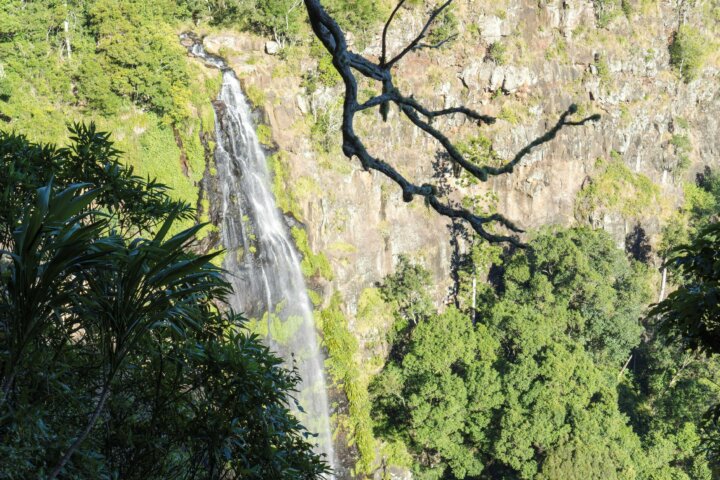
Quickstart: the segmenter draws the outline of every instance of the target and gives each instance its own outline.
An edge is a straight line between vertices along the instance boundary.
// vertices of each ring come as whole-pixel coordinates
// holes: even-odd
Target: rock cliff
[[[682,183],[718,160],[720,111],[717,59],[711,56],[696,79],[686,84],[671,66],[668,46],[681,23],[695,24],[712,40],[717,22],[704,8],[647,1],[626,6],[601,22],[598,11],[602,3],[585,1],[533,2],[514,0],[503,3],[469,1],[456,3],[457,37],[448,47],[418,52],[404,59],[396,74],[402,90],[437,108],[463,104],[500,118],[495,125],[479,129],[458,116],[436,123],[458,141],[479,134],[488,137],[500,158],[507,158],[548,129],[571,102],[579,105],[581,112],[602,114],[600,123],[564,130],[557,139],[531,153],[513,174],[493,178],[485,185],[465,187],[456,183],[460,196],[492,191],[499,211],[529,230],[550,223],[588,223],[611,230],[620,245],[637,223],[653,238],[663,221],[682,200]],[[398,254],[409,253],[421,256],[443,286],[447,285],[450,253],[448,222],[425,208],[420,200],[404,205],[397,188],[376,173],[365,172],[338,151],[340,86],[321,84],[309,92],[307,79],[319,65],[303,48],[288,48],[286,55],[270,55],[263,39],[228,33],[205,36],[205,47],[229,58],[259,110],[260,122],[268,125],[285,172],[285,181],[298,210],[292,213],[307,229],[311,248],[328,256],[335,276],[325,291],[342,290],[351,310],[361,290],[389,273]],[[436,161],[437,144],[394,114],[386,124],[374,113],[362,121],[361,134],[378,157],[395,161],[405,173],[421,182],[432,179],[443,160]],[[616,199],[590,198],[590,204],[578,205],[579,191],[595,180],[611,162],[622,162],[625,177]],[[422,11],[405,11],[391,33],[391,49],[400,48],[422,24]],[[370,58],[379,56],[377,36],[354,46]],[[634,176],[644,176],[657,186],[652,192],[639,192]],[[687,140],[682,153],[676,144],[679,136]],[[318,140],[317,123],[324,128]]]

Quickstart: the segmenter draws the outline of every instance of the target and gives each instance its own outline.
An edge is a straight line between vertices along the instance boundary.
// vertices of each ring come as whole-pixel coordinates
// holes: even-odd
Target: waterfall
[[[301,407],[295,413],[309,430],[317,435],[317,452],[325,455],[328,463],[334,470],[336,463],[330,430],[328,401],[323,368],[323,357],[313,319],[313,311],[300,265],[301,260],[292,240],[289,230],[271,192],[271,181],[264,152],[257,138],[249,106],[235,74],[222,59],[206,53],[200,43],[196,41],[188,48],[191,54],[202,59],[205,63],[222,71],[223,79],[221,90],[214,104],[216,123],[216,140],[215,159],[222,200],[222,240],[226,253],[224,267],[229,273],[234,292],[230,306],[249,317],[258,319],[259,329],[267,334],[267,341],[271,348],[284,358],[288,367],[296,366],[301,378],[297,398]]]

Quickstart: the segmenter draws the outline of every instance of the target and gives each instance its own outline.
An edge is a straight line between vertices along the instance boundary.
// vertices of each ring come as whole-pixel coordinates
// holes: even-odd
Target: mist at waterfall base
[[[222,59],[206,53],[200,43],[195,42],[188,48],[191,54],[202,59],[205,63],[222,71],[223,79],[221,90],[214,104],[216,123],[216,141],[215,158],[218,180],[222,196],[222,240],[226,253],[224,267],[229,273],[234,292],[230,304],[235,310],[259,321],[257,325],[266,335],[268,345],[285,360],[288,367],[296,367],[302,380],[296,396],[302,409],[294,412],[308,430],[316,434],[317,452],[325,455],[330,467],[334,469],[337,464],[330,431],[328,402],[323,367],[323,354],[320,349],[313,317],[313,311],[300,266],[300,257],[294,246],[289,230],[271,192],[270,179],[265,154],[257,138],[249,106],[235,74]]]

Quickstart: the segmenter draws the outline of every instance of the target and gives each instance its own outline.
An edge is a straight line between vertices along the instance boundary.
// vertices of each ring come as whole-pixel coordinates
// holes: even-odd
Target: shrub
[[[632,172],[623,162],[619,155],[613,151],[610,162],[599,159],[596,165],[600,170],[599,174],[593,177],[591,182],[577,194],[576,212],[579,217],[586,219],[598,211],[615,212],[627,218],[632,218],[658,202],[660,197],[659,188],[646,176]]]
[[[291,233],[299,252],[302,256],[301,267],[302,272],[305,277],[320,277],[329,280],[333,280],[333,275],[332,268],[328,259],[323,253],[315,254],[310,247],[307,233],[303,228],[293,227]]]
[[[266,96],[264,91],[260,88],[253,84],[249,84],[245,86],[245,94],[248,100],[253,107],[256,108],[262,107],[266,102]]]
[[[272,147],[274,143],[271,128],[267,125],[263,124],[259,124],[257,127],[256,132],[258,140],[262,145],[268,147]]]
[[[608,25],[620,12],[624,2],[616,0],[594,0],[593,4],[598,27],[602,28]]]
[[[458,21],[451,7],[444,11],[435,21],[427,37],[428,43],[431,45],[438,45],[444,42],[448,42],[457,36],[458,28]]]
[[[502,65],[506,63],[506,53],[507,49],[505,45],[498,41],[492,43],[488,48],[487,57],[498,65]]]
[[[607,62],[603,56],[598,56],[594,66],[597,68],[598,76],[603,84],[607,84],[610,83],[610,73],[609,68]]]
[[[676,68],[683,80],[687,83],[695,79],[698,75],[703,66],[708,53],[708,43],[706,38],[695,28],[684,24],[676,33],[672,42],[669,48],[671,65]]]

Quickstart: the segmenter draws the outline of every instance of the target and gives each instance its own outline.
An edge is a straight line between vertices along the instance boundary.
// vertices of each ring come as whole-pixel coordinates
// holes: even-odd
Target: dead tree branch
[[[432,11],[419,34],[397,54],[388,61],[387,38],[389,27],[406,0],[400,0],[384,25],[381,42],[381,57],[377,63],[349,50],[344,33],[333,18],[326,12],[319,0],[304,0],[312,29],[317,37],[332,56],[333,65],[342,78],[345,87],[341,130],[343,139],[342,149],[347,158],[357,157],[364,168],[379,171],[401,187],[404,201],[411,202],[415,195],[424,197],[427,204],[440,214],[455,219],[464,219],[483,238],[490,242],[507,242],[520,247],[524,246],[517,237],[491,234],[486,227],[491,223],[500,224],[511,232],[522,233],[521,229],[500,214],[479,215],[439,200],[436,186],[428,184],[417,185],[408,180],[390,164],[372,155],[355,132],[354,125],[355,113],[378,106],[382,116],[386,119],[389,104],[394,103],[405,116],[417,127],[435,139],[444,149],[451,161],[481,181],[486,181],[490,177],[512,172],[515,166],[536,148],[554,139],[564,126],[580,126],[600,118],[598,114],[579,120],[570,120],[571,115],[577,113],[577,107],[573,104],[561,115],[558,121],[552,128],[519,151],[510,161],[499,167],[478,165],[466,158],[446,135],[431,124],[435,118],[447,115],[462,114],[480,124],[492,124],[496,119],[463,106],[431,111],[411,96],[403,96],[393,83],[392,68],[410,52],[432,46],[421,43],[434,21],[453,1],[447,0]],[[362,104],[358,104],[358,84],[356,73],[371,80],[381,82],[382,94],[369,99]]]

